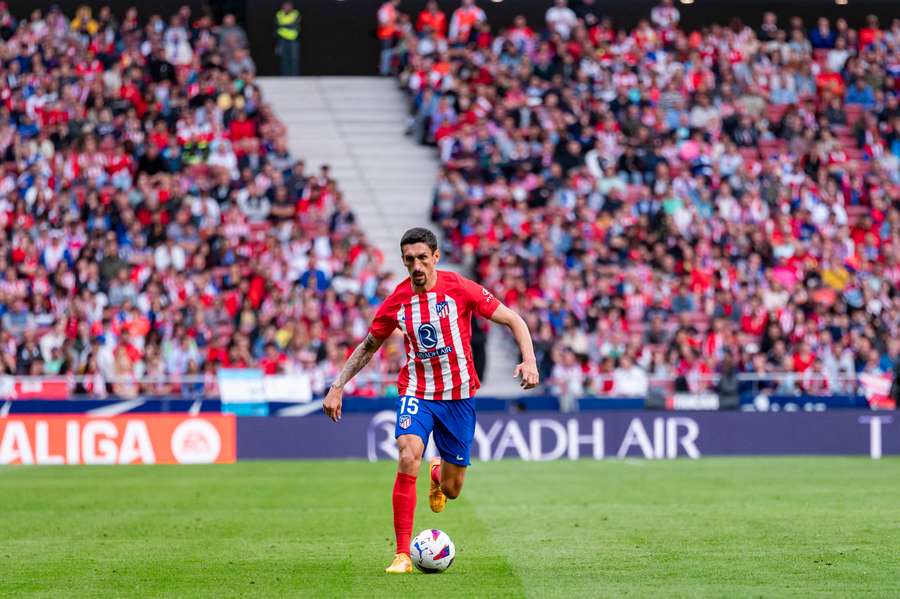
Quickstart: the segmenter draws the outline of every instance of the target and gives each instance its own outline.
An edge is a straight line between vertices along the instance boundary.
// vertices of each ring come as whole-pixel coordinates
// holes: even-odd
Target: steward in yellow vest
[[[281,38],[290,41],[294,41],[298,39],[300,26],[300,14],[298,10],[293,9],[289,11],[279,10],[276,14],[276,26],[277,24],[276,34]]]
[[[276,52],[280,59],[281,67],[280,71],[282,76],[298,76],[300,72],[300,42],[299,38],[301,17],[300,12],[294,7],[292,2],[284,2],[280,10],[275,13],[275,30],[277,43]]]

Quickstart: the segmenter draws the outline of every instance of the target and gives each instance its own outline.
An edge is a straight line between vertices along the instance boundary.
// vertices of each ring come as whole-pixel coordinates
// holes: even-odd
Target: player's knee
[[[399,449],[399,455],[398,459],[399,465],[399,470],[407,474],[417,474],[421,461],[421,456],[416,452],[414,448],[407,446],[401,446]]]

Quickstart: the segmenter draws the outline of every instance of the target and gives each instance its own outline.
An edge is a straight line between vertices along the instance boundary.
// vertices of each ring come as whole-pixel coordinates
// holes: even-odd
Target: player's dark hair
[[[434,253],[438,248],[438,242],[436,236],[428,229],[420,227],[416,227],[406,231],[403,235],[400,242],[401,251],[405,245],[420,243],[425,243]]]

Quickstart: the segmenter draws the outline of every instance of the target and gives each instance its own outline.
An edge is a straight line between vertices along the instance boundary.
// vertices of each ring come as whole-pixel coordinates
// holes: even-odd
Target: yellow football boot
[[[447,498],[441,489],[440,484],[435,482],[431,477],[434,468],[440,466],[442,460],[438,457],[433,457],[430,463],[429,478],[430,482],[429,501],[431,512],[439,513],[443,511],[447,502]]]
[[[396,553],[392,562],[385,570],[386,573],[395,574],[403,574],[412,573],[413,567],[411,559],[409,555],[404,553]]]

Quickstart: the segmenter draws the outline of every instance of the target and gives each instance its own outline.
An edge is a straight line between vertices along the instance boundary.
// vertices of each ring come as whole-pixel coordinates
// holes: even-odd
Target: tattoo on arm
[[[338,377],[333,385],[339,387],[343,387],[369,362],[381,345],[382,341],[377,339],[369,333],[364,340],[357,346],[343,367]]]

